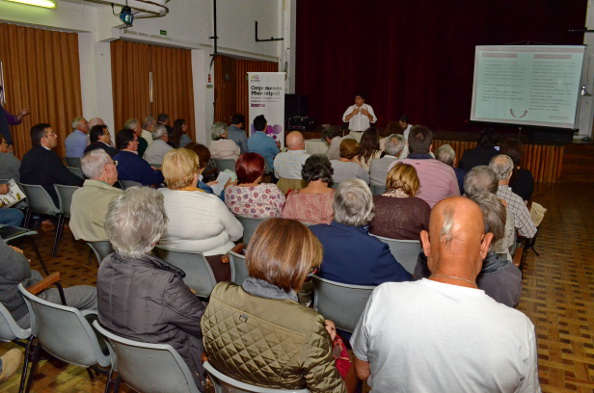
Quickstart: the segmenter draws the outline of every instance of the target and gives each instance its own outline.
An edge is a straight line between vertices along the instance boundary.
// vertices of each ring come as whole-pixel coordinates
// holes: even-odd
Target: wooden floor
[[[590,146],[574,146],[569,149],[568,157],[577,157],[576,162],[564,162],[564,180],[557,184],[539,184],[535,192],[534,200],[542,204],[548,210],[539,232],[536,249],[540,254],[540,258],[530,251],[524,269],[523,295],[518,309],[526,313],[536,326],[538,345],[540,380],[544,392],[594,392],[594,153],[594,148]],[[74,241],[70,233],[66,231],[58,257],[51,259],[49,255],[54,230],[42,233],[39,241],[43,255],[50,271],[60,271],[66,286],[77,284],[95,284],[96,260],[88,265],[88,247],[83,243]],[[36,392],[103,392],[106,377],[99,375],[94,383],[90,381],[84,369],[53,360],[44,362],[39,369],[32,390]],[[19,373],[0,386],[0,392],[18,392]],[[23,247],[32,260],[33,268],[39,268],[28,245]],[[2,343],[0,349],[1,354],[13,345]],[[123,385],[121,391],[128,391]]]

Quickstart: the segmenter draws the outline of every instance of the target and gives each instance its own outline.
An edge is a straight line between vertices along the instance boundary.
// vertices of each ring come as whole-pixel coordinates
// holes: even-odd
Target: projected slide
[[[477,46],[475,54],[474,80],[471,113],[471,120],[489,122],[532,125],[565,128],[574,128],[580,85],[580,80],[585,46]]]

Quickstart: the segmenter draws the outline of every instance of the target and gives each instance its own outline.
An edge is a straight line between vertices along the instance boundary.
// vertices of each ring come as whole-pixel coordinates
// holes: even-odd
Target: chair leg
[[[26,344],[25,350],[22,373],[19,388],[19,393],[23,393],[25,388],[25,383],[27,379],[27,374],[29,363],[30,355],[31,357],[32,347],[33,337],[30,337],[27,341],[27,346]]]
[[[105,388],[104,393],[109,393],[110,391],[111,385],[116,381],[112,381],[113,373],[113,367],[114,366],[110,367],[110,370],[108,374]]]
[[[35,376],[39,360],[40,354],[40,346],[37,341],[37,338],[35,338],[34,349],[33,347],[32,355],[31,364],[32,362],[31,368],[28,379],[27,386],[25,392],[25,393],[29,393],[32,386],[34,376]]]
[[[54,244],[52,251],[52,257],[57,257],[59,245],[59,243],[61,239],[64,223],[65,219],[63,215],[59,213],[58,218],[58,225],[56,229],[56,233],[55,237]]]
[[[25,217],[24,226],[25,228],[29,228],[30,220],[31,216],[31,212],[30,208],[27,207],[26,209],[26,213]]]
[[[39,251],[33,238],[31,237],[29,237],[31,244],[36,254],[39,261],[46,276],[49,276],[49,272]]]
[[[95,376],[91,368],[89,367],[86,368],[88,374],[91,381],[94,381],[95,380]]]
[[[120,378],[119,374],[115,381],[114,389],[114,393],[119,393],[120,384],[121,380],[121,376]]]

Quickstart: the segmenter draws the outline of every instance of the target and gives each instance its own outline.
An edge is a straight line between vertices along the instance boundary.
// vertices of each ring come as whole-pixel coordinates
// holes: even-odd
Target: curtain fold
[[[40,123],[49,123],[58,136],[58,145],[55,150],[57,154],[63,156],[65,152],[65,138],[72,131],[71,122],[73,118],[82,114],[82,106],[79,59],[78,54],[78,37],[76,33],[68,33],[0,23],[0,59],[3,63],[5,87],[7,101],[5,109],[14,115],[24,108],[31,109],[31,115],[24,118],[21,125],[11,127],[15,155],[20,158],[31,148],[31,143],[29,131],[32,125]]]

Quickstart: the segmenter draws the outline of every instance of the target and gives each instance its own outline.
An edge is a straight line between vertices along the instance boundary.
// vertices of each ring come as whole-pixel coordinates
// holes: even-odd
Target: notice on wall
[[[284,147],[284,128],[285,72],[248,72],[249,115],[250,129],[250,135],[255,132],[253,123],[255,116],[264,115],[268,124],[266,134],[278,142]]]
[[[471,120],[478,121],[533,125],[564,128],[575,128],[576,112],[580,89],[580,82],[585,46],[476,46],[471,116]]]

